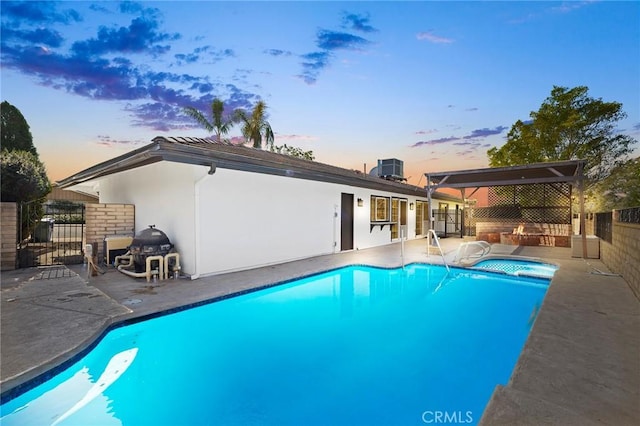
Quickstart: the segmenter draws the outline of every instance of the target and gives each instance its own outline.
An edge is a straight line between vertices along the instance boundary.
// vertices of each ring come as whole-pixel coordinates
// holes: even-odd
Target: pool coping
[[[637,424],[640,420],[640,349],[640,303],[622,277],[614,275],[600,275],[593,271],[608,270],[599,259],[562,259],[557,262],[559,268],[552,279],[547,293],[509,380],[506,384],[497,386],[482,415],[479,425],[548,424]]]

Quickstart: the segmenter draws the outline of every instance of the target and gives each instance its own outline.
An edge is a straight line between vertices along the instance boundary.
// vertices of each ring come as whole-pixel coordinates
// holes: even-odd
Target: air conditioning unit
[[[377,170],[378,176],[387,179],[400,180],[404,180],[403,167],[403,161],[396,159],[384,159],[382,160],[378,160],[378,165]]]

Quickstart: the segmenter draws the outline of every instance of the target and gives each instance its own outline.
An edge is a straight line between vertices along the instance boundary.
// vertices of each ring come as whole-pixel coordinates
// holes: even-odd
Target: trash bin
[[[42,218],[36,226],[33,236],[34,242],[48,242],[52,241],[53,230],[54,226],[54,219],[50,218]]]

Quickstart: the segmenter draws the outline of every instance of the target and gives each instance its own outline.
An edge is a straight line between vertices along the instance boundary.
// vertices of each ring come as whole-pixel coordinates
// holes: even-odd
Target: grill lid
[[[171,250],[172,246],[168,237],[163,231],[155,228],[155,225],[149,225],[149,228],[143,230],[135,236],[130,246],[133,249],[137,248],[139,249],[143,247],[146,248],[142,251],[152,251],[148,249],[153,246],[156,250],[165,251]]]

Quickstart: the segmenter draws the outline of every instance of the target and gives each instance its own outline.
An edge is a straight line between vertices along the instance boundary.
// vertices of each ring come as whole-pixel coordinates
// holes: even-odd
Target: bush
[[[82,215],[72,214],[56,214],[54,218],[56,224],[81,224],[85,223],[84,219]]]
[[[43,214],[43,206],[46,196],[52,189],[44,166],[35,154],[27,151],[9,151],[3,150],[0,154],[0,163],[1,201],[22,203],[21,209],[22,213],[21,234],[24,238],[31,234]]]
[[[4,202],[25,202],[43,199],[51,190],[51,185],[47,176],[44,165],[33,153],[26,151],[10,151],[2,150],[0,155],[1,183],[1,200]]]

